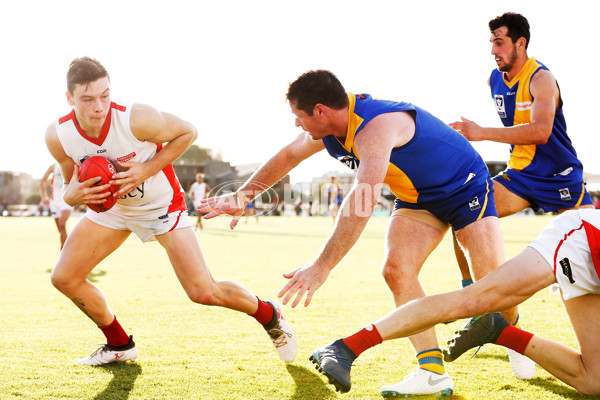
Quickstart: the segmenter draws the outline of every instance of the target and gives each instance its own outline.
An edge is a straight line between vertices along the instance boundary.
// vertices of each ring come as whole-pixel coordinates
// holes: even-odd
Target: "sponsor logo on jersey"
[[[495,105],[497,112],[501,119],[502,118],[506,118],[507,116],[505,106],[504,96],[502,95],[495,95]]]
[[[562,269],[562,273],[569,279],[570,283],[575,283],[575,280],[573,279],[572,270],[569,259],[565,258],[559,261]]]
[[[563,171],[556,173],[552,176],[557,176],[559,175],[564,176],[568,176],[572,171],[573,173],[573,167],[569,167]]]
[[[531,101],[528,101],[524,102],[517,102],[516,104],[517,110],[521,111],[525,111],[530,110],[532,106],[532,102]]]
[[[131,153],[125,156],[117,158],[117,161],[121,163],[127,162],[128,161],[132,159],[136,156],[136,153],[134,152]]]
[[[481,208],[479,201],[477,196],[475,197],[469,201],[469,206],[471,211],[473,211],[477,210]]]
[[[107,152],[107,150],[105,149],[99,149],[101,150],[97,150],[97,154],[101,154]]]
[[[564,189],[559,189],[559,191],[560,197],[562,201],[570,201],[571,199],[571,197],[570,192],[568,188],[562,188]]]
[[[135,198],[139,196],[139,198],[144,198],[144,188],[145,182],[144,182],[139,186],[137,187],[129,193],[122,196],[119,198],[122,200],[129,198]]]

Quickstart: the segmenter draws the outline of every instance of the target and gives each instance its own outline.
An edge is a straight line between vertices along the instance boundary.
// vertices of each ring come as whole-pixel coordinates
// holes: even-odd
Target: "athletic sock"
[[[349,336],[342,339],[348,348],[358,357],[361,353],[370,348],[382,343],[382,338],[375,325],[371,324],[365,327],[354,334]]]
[[[462,279],[461,282],[462,288],[464,288],[474,283],[473,279],[469,278],[470,279]]]
[[[531,333],[515,327],[515,326],[508,324],[506,328],[501,332],[499,336],[495,342],[495,344],[503,346],[511,349],[523,355],[528,344],[534,335]]]
[[[107,340],[107,344],[114,347],[126,346],[129,342],[130,338],[117,320],[116,315],[113,321],[108,325],[99,327],[105,336]]]
[[[514,324],[511,324],[517,328],[521,329],[520,322],[520,316],[518,313],[517,318]]]
[[[272,322],[275,316],[275,311],[273,307],[269,304],[261,300],[257,296],[258,304],[258,310],[253,314],[249,315],[256,319],[262,326],[267,325]]]
[[[443,362],[442,353],[441,349],[437,348],[426,350],[421,352],[416,355],[420,369],[423,369],[441,375],[445,373],[445,368]]]

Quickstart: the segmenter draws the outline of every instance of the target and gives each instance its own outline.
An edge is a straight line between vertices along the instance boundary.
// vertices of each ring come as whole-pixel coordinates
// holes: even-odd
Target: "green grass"
[[[49,274],[58,255],[58,236],[51,218],[0,218],[0,399],[338,399],[380,399],[379,386],[397,382],[416,367],[414,353],[407,339],[387,342],[366,352],[356,361],[352,371],[353,388],[349,394],[338,395],[307,359],[312,350],[337,338],[352,333],[391,310],[394,303],[380,274],[386,218],[373,218],[357,244],[320,289],[308,308],[284,309],[298,337],[299,351],[294,363],[287,365],[279,360],[265,332],[252,318],[226,309],[205,307],[190,302],[174,276],[165,253],[156,242],[143,244],[133,236],[116,252],[101,263],[90,277],[104,292],[112,309],[128,332],[133,334],[140,351],[138,363],[97,368],[73,365],[73,361],[90,353],[104,340],[99,330],[49,283]],[[262,298],[274,297],[285,282],[281,275],[311,260],[331,230],[331,218],[268,217],[240,223],[234,232],[228,229],[228,219],[224,217],[205,222],[205,230],[197,234],[215,278],[236,280]],[[455,399],[574,399],[585,398],[538,367],[535,379],[522,382],[514,378],[509,368],[505,349],[487,345],[473,358],[465,356],[446,366],[455,383]],[[545,289],[522,305],[522,325],[536,334],[576,347],[575,339],[558,296],[550,296]],[[429,294],[457,289],[461,283],[448,235],[423,268],[420,279]],[[513,217],[501,221],[508,258],[518,253],[534,238],[548,221],[549,217]],[[464,321],[437,327],[441,345]],[[70,218],[69,229],[77,222],[77,218]]]

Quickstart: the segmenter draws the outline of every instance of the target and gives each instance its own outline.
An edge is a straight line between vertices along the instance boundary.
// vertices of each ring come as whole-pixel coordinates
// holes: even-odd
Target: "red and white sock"
[[[375,325],[371,324],[365,327],[354,334],[347,337],[343,338],[344,343],[348,346],[357,357],[363,352],[368,349],[382,343],[382,338]]]

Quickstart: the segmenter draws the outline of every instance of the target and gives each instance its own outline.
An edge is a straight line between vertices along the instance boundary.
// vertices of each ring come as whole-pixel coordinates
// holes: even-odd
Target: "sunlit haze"
[[[500,126],[486,81],[495,64],[490,52],[488,20],[510,10],[526,15],[531,25],[531,43],[527,52],[549,67],[561,86],[569,134],[588,173],[600,173],[598,150],[597,95],[600,84],[593,69],[600,63],[593,41],[597,34],[597,13],[591,10],[595,2],[521,1],[488,2],[476,1],[305,1],[299,2],[277,1],[107,1],[102,2],[72,1],[7,2],[3,5],[0,20],[3,53],[0,68],[3,145],[0,149],[0,170],[27,172],[38,179],[53,161],[44,144],[44,131],[51,122],[70,111],[65,96],[65,74],[72,59],[85,55],[98,59],[110,72],[113,98],[148,104],[175,114],[195,124],[200,134],[195,144],[212,149],[233,165],[262,162],[300,133],[284,97],[289,83],[306,70],[324,68],[336,73],[349,93],[370,93],[379,98],[410,101],[450,123],[463,116],[485,126]],[[292,182],[305,181],[333,170],[345,171],[343,166],[323,153],[300,165],[292,174]],[[508,160],[508,145],[490,143],[474,144],[485,160]]]

